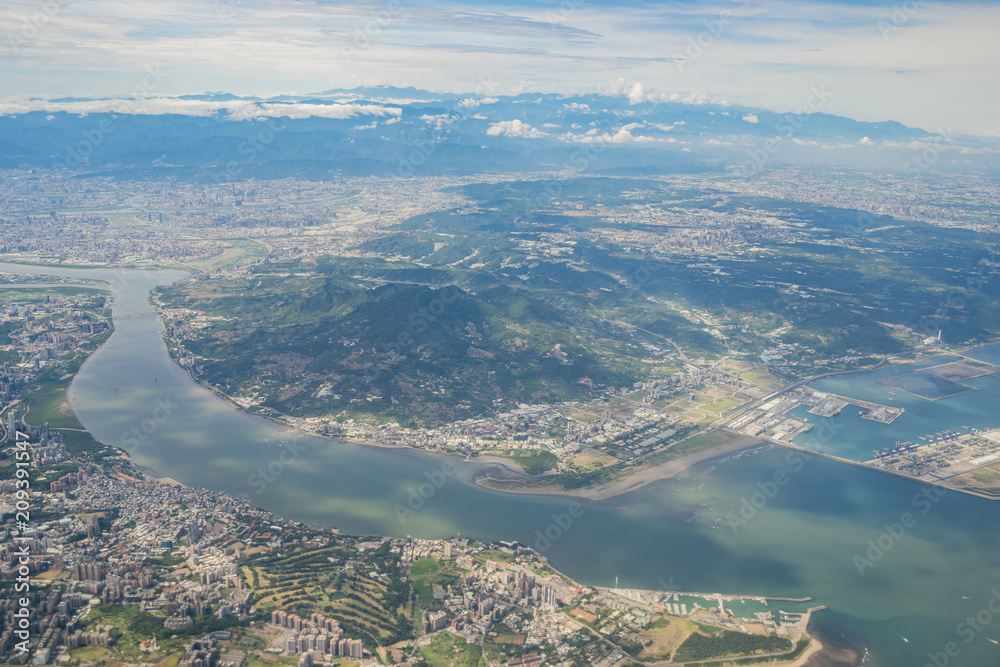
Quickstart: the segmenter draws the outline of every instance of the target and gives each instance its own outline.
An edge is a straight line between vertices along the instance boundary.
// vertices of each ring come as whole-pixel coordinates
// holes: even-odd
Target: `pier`
[[[854,398],[841,396],[834,394],[814,391],[812,396],[825,402],[815,404],[808,412],[822,416],[836,416],[846,405],[853,405],[861,409],[859,417],[880,423],[889,424],[905,412],[905,408],[894,406],[889,406]]]

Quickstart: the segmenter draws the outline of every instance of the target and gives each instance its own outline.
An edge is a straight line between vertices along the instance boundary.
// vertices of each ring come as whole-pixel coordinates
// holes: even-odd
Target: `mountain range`
[[[708,101],[695,96],[652,94],[635,87],[612,94],[567,95],[547,94],[491,95],[486,92],[458,95],[391,87],[330,90],[312,95],[257,98],[218,93],[165,97],[28,99],[0,102],[0,169],[57,169],[71,174],[108,175],[123,178],[170,178],[207,183],[256,178],[301,178],[321,180],[351,176],[463,175],[496,172],[567,172],[600,175],[648,175],[720,171],[752,176],[777,166],[830,164],[902,171],[914,159],[931,156],[936,167],[995,173],[994,145],[988,138],[951,136],[947,130],[935,133],[894,122],[863,122],[823,112],[833,94],[815,86],[797,114]]]

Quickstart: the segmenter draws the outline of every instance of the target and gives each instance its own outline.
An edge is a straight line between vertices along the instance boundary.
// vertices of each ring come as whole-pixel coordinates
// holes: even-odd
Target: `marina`
[[[796,639],[803,636],[813,613],[827,608],[823,605],[810,605],[812,598],[775,598],[733,595],[598,587],[599,591],[615,606],[629,607],[647,613],[663,613],[722,629],[736,630],[740,632],[765,635],[771,633]]]

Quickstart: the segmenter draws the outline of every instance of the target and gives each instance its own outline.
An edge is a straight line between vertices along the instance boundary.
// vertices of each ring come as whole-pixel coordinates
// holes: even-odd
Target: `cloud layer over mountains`
[[[370,175],[398,177],[507,171],[583,171],[637,175],[700,171],[753,175],[784,164],[839,164],[904,170],[908,161],[933,153],[936,168],[982,169],[996,153],[990,139],[931,133],[894,122],[866,123],[822,112],[826,89],[814,88],[809,103],[798,112],[784,113],[699,99],[671,100],[624,82],[606,94],[568,96],[534,93],[507,95],[445,94],[387,87],[326,91],[317,95],[258,98],[219,94],[174,97],[150,95],[97,99],[12,98],[0,102],[0,167],[69,169],[80,171],[197,179],[295,176],[311,178]]]

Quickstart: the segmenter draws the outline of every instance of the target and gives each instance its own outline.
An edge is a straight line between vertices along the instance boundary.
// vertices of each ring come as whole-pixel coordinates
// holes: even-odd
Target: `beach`
[[[500,492],[539,495],[557,495],[591,501],[601,501],[616,497],[641,488],[655,482],[673,478],[685,470],[698,463],[767,443],[760,439],[744,436],[733,436],[733,440],[683,455],[675,459],[659,464],[640,468],[636,471],[627,473],[609,482],[579,489],[566,489],[553,485],[534,486],[526,484],[526,480],[535,479],[527,476],[493,478],[488,474],[475,480],[476,485]],[[513,462],[505,461],[502,465],[507,466]]]

